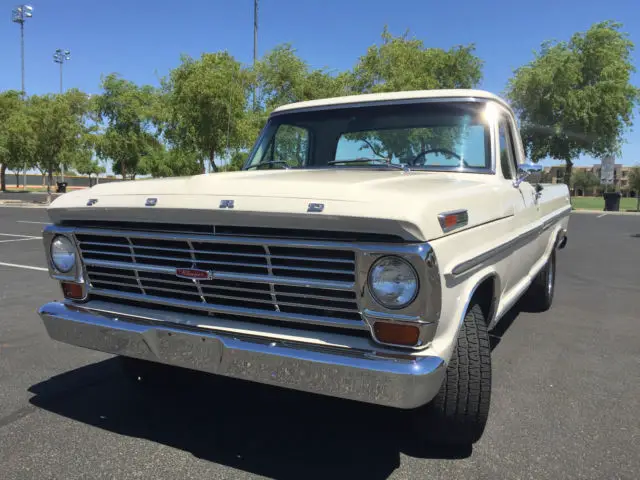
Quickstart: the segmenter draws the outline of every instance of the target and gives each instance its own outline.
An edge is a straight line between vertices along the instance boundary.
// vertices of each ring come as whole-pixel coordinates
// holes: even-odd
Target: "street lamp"
[[[23,4],[15,7],[12,11],[12,22],[20,24],[21,48],[21,94],[24,99],[26,95],[25,83],[24,48],[24,24],[27,19],[33,17],[33,7],[29,5]],[[26,176],[27,166],[25,162],[23,174],[23,188],[26,189]]]
[[[257,52],[258,30],[258,0],[254,0],[254,12],[253,21],[254,25],[253,34],[253,66],[255,70],[257,58]],[[257,87],[258,86],[254,85],[252,103],[253,101],[253,110],[256,111],[256,103]]]
[[[33,17],[33,10],[32,6],[28,5],[17,5],[12,11],[12,22],[20,24],[21,44],[21,92],[24,98],[26,93],[25,86],[25,79],[24,56],[24,24],[27,19]]]
[[[71,52],[68,50],[56,49],[53,55],[53,61],[59,64],[60,68],[60,94],[64,93],[63,92],[63,64],[71,59]],[[60,165],[61,171],[61,181],[64,182],[64,165],[62,164]]]
[[[60,68],[60,93],[63,94],[63,64],[71,59],[71,52],[68,50],[56,49],[53,55],[53,61],[59,64]]]

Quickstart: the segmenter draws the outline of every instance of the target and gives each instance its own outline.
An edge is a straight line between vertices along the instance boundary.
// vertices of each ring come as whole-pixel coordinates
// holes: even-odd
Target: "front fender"
[[[446,279],[445,285],[448,285],[443,290],[443,310],[434,339],[431,346],[433,351],[437,352],[438,356],[448,362],[452,355],[457,340],[458,334],[471,301],[478,288],[486,281],[492,281],[492,295],[490,313],[486,320],[488,325],[495,314],[497,299],[502,289],[500,265],[495,264],[486,266],[472,275],[454,283],[452,279]]]

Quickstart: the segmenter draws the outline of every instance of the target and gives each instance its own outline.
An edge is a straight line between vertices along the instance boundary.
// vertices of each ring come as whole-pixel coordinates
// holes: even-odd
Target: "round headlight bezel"
[[[77,253],[73,242],[67,237],[63,235],[56,235],[52,240],[50,247],[50,255],[53,268],[58,272],[64,274],[72,272],[76,265],[77,259]],[[64,247],[67,247],[67,251],[66,255],[72,259],[68,268],[66,268],[66,264],[60,264],[60,258],[57,262],[55,258],[66,253],[62,252],[55,253],[53,248],[56,248],[56,242],[63,243]]]
[[[400,256],[392,255],[384,255],[375,260],[371,265],[367,277],[367,283],[370,294],[374,301],[385,309],[392,310],[400,310],[408,307],[417,299],[420,289],[420,278],[414,266],[408,261]],[[381,263],[390,260],[397,261],[407,267],[415,279],[415,289],[410,299],[402,304],[389,304],[381,300],[374,287],[372,276],[375,269]]]

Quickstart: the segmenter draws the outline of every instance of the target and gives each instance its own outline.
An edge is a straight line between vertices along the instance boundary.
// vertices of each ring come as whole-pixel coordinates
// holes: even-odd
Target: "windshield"
[[[448,170],[486,173],[491,170],[490,139],[488,124],[482,115],[484,104],[479,103],[442,102],[354,107],[277,114],[270,119],[245,168],[250,169],[313,168],[377,168],[381,169],[404,167],[421,170]]]

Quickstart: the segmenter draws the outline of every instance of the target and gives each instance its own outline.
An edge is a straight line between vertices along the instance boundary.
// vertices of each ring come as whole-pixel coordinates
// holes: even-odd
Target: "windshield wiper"
[[[408,166],[403,164],[395,164],[381,160],[368,158],[356,158],[358,159],[336,160],[327,162],[327,165],[334,165],[354,163],[365,162],[372,164],[390,167],[396,169],[400,169],[406,172],[411,170]]]
[[[284,169],[291,169],[290,165],[285,161],[279,160],[273,160],[271,161],[263,162],[253,165],[250,166],[244,169],[247,170],[257,168],[264,165],[284,165]]]

